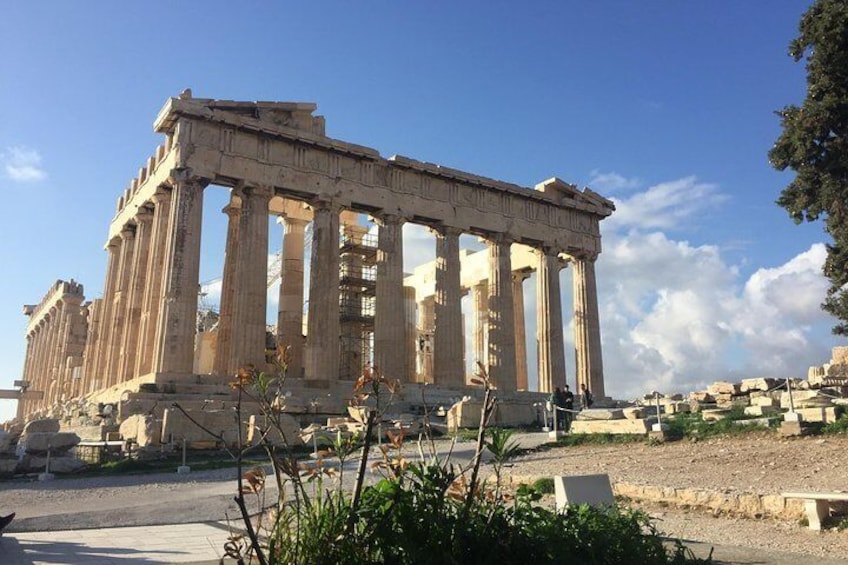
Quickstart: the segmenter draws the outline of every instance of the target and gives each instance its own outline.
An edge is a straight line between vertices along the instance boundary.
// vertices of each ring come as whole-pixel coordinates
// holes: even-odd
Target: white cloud
[[[727,200],[728,196],[720,193],[716,185],[708,183],[699,182],[694,175],[680,179],[658,184],[624,199],[612,198],[616,206],[616,211],[604,224],[604,228],[663,229],[671,229],[679,227],[696,214],[718,206]]]
[[[8,148],[0,156],[7,176],[14,181],[21,182],[32,182],[44,180],[47,176],[46,172],[41,166],[42,159],[40,155],[36,150],[22,146],[13,146]]]
[[[629,190],[638,188],[643,184],[638,178],[628,178],[615,172],[602,172],[596,169],[591,171],[589,184],[591,188],[597,192],[604,193],[613,193],[622,190]]]

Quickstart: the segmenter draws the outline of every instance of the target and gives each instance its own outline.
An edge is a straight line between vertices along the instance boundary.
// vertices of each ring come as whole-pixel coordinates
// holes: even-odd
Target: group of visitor
[[[555,391],[551,394],[550,402],[554,411],[558,430],[570,431],[571,422],[573,418],[574,409],[575,395],[570,391],[570,387],[566,384],[563,389],[556,387]],[[592,394],[583,382],[580,386],[579,405],[580,410],[591,408],[594,401]]]

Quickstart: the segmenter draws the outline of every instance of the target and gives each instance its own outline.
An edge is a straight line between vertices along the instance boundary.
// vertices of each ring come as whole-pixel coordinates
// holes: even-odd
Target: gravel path
[[[683,441],[658,445],[638,444],[555,448],[529,453],[517,459],[508,471],[515,476],[550,476],[562,474],[608,473],[614,482],[772,494],[787,490],[848,490],[848,438],[803,438],[779,440],[769,434],[695,442]],[[222,519],[238,515],[232,497],[235,491],[235,473],[233,468],[213,471],[194,472],[188,475],[164,474],[55,480],[47,483],[20,481],[0,482],[0,515],[13,510],[18,514],[9,531],[24,531],[197,522]],[[824,557],[848,557],[848,531],[815,533],[791,521],[745,519],[650,505],[641,506],[657,518],[657,528],[672,536],[718,544],[779,550]],[[524,436],[521,443],[528,446],[546,441],[544,433]],[[461,443],[454,452],[460,457],[467,457],[474,445]]]

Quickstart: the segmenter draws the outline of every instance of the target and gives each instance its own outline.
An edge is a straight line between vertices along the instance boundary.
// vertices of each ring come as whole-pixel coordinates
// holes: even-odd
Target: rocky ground
[[[772,435],[749,435],[742,438],[726,438],[696,442],[684,441],[655,445],[645,443],[554,448],[529,453],[517,459],[508,471],[517,477],[551,476],[561,474],[609,473],[612,481],[661,486],[699,488],[719,491],[776,494],[786,490],[848,491],[848,438],[803,438],[779,440]],[[10,531],[86,528],[125,525],[180,523],[222,519],[227,514],[234,516],[234,470],[226,469],[185,475],[167,474],[67,479],[43,483],[19,480],[0,483],[0,515],[13,510],[19,514]],[[669,535],[716,544],[778,550],[823,557],[848,559],[848,531],[813,532],[795,522],[772,519],[749,519],[645,503],[642,507],[656,518],[658,528]],[[544,433],[522,438],[527,446],[544,441]],[[472,444],[464,444],[458,452],[467,454]]]

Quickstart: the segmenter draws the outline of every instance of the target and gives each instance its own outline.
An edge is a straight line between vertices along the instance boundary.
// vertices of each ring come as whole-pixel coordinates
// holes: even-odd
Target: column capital
[[[211,181],[211,179],[200,177],[193,174],[193,169],[186,167],[173,168],[169,173],[168,181],[172,186],[175,184],[194,184],[198,185],[202,188],[205,188]]]
[[[120,234],[120,239],[123,241],[134,238],[136,231],[135,226],[128,224],[121,229]]]
[[[342,205],[328,195],[319,195],[307,202],[309,206],[313,209],[313,212],[322,211],[328,211],[336,213],[340,213],[342,209]]]
[[[396,214],[386,213],[375,213],[371,216],[377,224],[382,226],[389,225],[401,225],[407,221],[407,218]]]
[[[445,237],[457,237],[463,234],[465,232],[461,229],[456,227],[443,224],[436,224],[429,226],[429,230],[433,233],[440,236]]]
[[[485,235],[484,239],[489,242],[494,244],[509,245],[515,242],[515,238],[511,234],[504,232],[493,232]]]
[[[236,217],[240,214],[241,208],[230,203],[222,208],[222,213],[223,213],[231,217]]]
[[[233,195],[237,196],[242,199],[247,197],[258,198],[269,200],[274,196],[274,190],[270,185],[250,184],[242,182],[233,188]]]
[[[574,260],[578,261],[582,261],[595,262],[599,255],[597,251],[584,250],[580,250],[575,252],[569,252],[569,256]]]
[[[513,282],[521,282],[529,278],[533,272],[530,268],[526,269],[512,271],[512,278]]]
[[[140,207],[134,217],[137,223],[147,223],[152,222],[153,218],[153,213],[149,208]]]

